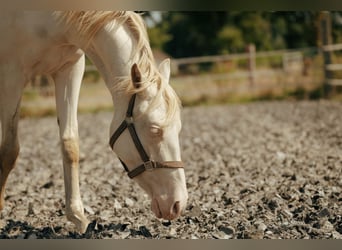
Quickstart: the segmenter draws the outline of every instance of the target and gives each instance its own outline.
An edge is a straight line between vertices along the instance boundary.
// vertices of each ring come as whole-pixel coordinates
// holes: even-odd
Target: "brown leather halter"
[[[183,163],[180,161],[171,161],[157,162],[150,159],[143,146],[138,136],[134,125],[133,114],[134,105],[136,97],[136,94],[133,94],[129,102],[128,108],[126,113],[126,117],[125,119],[113,134],[110,139],[109,144],[113,150],[115,143],[119,137],[125,130],[127,128],[129,132],[137,150],[143,162],[143,163],[131,171],[130,171],[125,163],[119,158],[121,162],[129,177],[133,178],[139,175],[145,171],[160,168],[183,168]]]

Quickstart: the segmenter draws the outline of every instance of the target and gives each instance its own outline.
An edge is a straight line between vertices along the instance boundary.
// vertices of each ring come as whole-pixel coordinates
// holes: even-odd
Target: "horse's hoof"
[[[76,226],[77,231],[81,234],[84,234],[87,230],[88,226],[90,222],[86,219],[84,220],[77,225]]]

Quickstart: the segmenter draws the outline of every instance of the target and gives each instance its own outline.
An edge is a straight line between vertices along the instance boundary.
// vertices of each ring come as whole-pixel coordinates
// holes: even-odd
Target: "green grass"
[[[31,89],[27,89],[29,90],[24,91],[22,99],[22,100],[26,101],[24,100],[31,101],[36,100],[39,96],[39,94],[37,90]]]
[[[342,101],[342,89],[337,90],[333,95],[327,97],[323,87],[319,86],[312,89],[306,89],[301,86],[294,89],[280,93],[273,92],[273,90],[265,91],[257,95],[239,95],[231,94],[227,93],[217,97],[213,97],[205,94],[193,99],[182,99],[182,103],[184,107],[190,106],[207,105],[229,104],[246,103],[262,101],[268,101],[291,100],[317,100],[326,98],[331,99],[337,101]]]
[[[298,100],[316,100],[325,98],[323,88],[319,87],[309,90],[299,86],[298,88],[278,94],[272,91],[273,90],[266,91],[257,95],[238,95],[230,93],[223,94],[215,97],[205,94],[201,95],[196,98],[188,99],[185,97],[181,98],[182,104],[184,107],[217,105],[222,104],[227,104],[248,103],[261,101]],[[21,117],[35,117],[56,116],[56,109],[54,104],[47,102],[47,105],[23,105],[21,108]],[[113,111],[113,106],[111,103],[105,104],[86,105],[80,105],[78,109],[78,113],[96,113],[104,111],[111,112]],[[342,91],[340,88],[335,94],[328,98],[337,101],[342,101]],[[37,97],[25,102],[33,102],[41,97]]]
[[[285,79],[283,74],[275,75],[255,84],[255,86],[249,86],[248,79],[236,78],[238,79],[220,79],[214,80],[208,75],[192,77],[180,77],[171,79],[171,84],[179,96],[184,107],[192,106],[245,103],[260,101],[287,100],[315,100],[327,97],[326,94],[332,89],[323,88],[321,83],[322,75],[318,70],[313,69],[310,77],[292,77],[293,80]],[[79,113],[97,113],[103,111],[113,112],[113,107],[112,100],[109,92],[102,80],[96,83],[90,83],[89,78],[82,84],[78,108]],[[55,97],[52,95],[43,97],[36,89],[29,88],[25,90],[22,100],[21,117],[30,117],[55,116],[56,112]],[[328,97],[333,100],[342,101],[342,88],[336,88]]]
[[[96,113],[102,111],[113,111],[113,106],[111,96],[104,83],[92,83],[84,82],[81,87],[78,109],[78,113]],[[20,110],[21,117],[33,117],[56,116],[56,108],[55,99],[54,95],[45,96],[41,95],[37,89],[28,88],[24,90],[21,107],[21,112]]]

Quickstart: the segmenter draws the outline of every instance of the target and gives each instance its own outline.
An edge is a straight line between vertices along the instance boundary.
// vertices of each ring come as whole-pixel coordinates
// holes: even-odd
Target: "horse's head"
[[[181,127],[179,100],[169,84],[170,70],[170,60],[165,60],[160,65],[157,73],[157,77],[147,79],[146,80],[136,64],[132,65],[131,71],[130,90],[125,98],[124,107],[115,107],[116,111],[114,117],[111,127],[111,131],[112,135],[110,143],[113,149],[124,165],[129,176],[138,182],[138,183],[148,194],[152,198],[151,206],[152,210],[158,218],[162,218],[170,220],[177,218],[185,208],[188,196],[186,187],[184,170],[181,161],[179,139],[179,134]]]

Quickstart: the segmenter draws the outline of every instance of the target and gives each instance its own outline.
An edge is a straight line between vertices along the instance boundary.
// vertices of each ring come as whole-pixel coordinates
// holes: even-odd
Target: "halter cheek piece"
[[[122,133],[123,133],[127,128],[129,132],[137,150],[143,163],[135,168],[131,172],[125,163],[119,158],[119,159],[127,173],[130,178],[133,178],[141,174],[145,171],[160,168],[183,168],[183,163],[180,161],[171,161],[157,162],[150,159],[143,146],[137,134],[134,124],[133,113],[134,105],[136,97],[134,93],[129,102],[125,120],[124,120],[113,134],[110,139],[109,143],[112,149],[114,148],[114,144]]]

